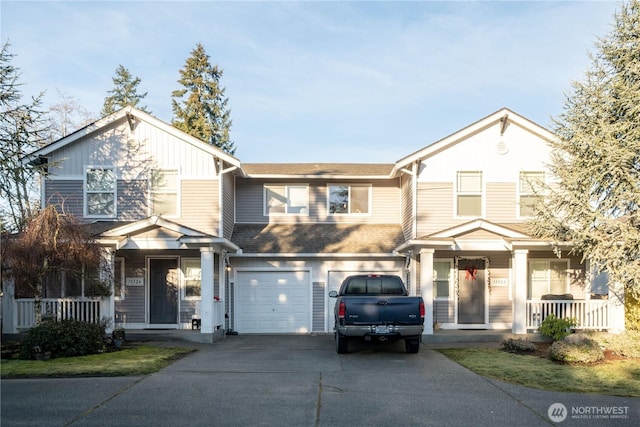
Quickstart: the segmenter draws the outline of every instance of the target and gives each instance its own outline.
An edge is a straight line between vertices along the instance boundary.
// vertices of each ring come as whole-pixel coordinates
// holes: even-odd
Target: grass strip
[[[0,378],[37,378],[60,377],[95,376],[121,376],[144,375],[155,372],[167,366],[175,360],[196,350],[189,348],[159,347],[143,345],[130,348],[125,348],[119,351],[92,355],[66,358],[57,358],[46,361],[26,360],[2,360],[0,366]]]
[[[497,349],[475,348],[463,349],[438,349],[438,351],[459,364],[482,376],[514,384],[535,388],[555,391],[635,397],[640,397],[640,364],[637,359],[628,359],[611,361],[592,365],[581,365],[559,364],[547,359],[534,356],[513,354]]]

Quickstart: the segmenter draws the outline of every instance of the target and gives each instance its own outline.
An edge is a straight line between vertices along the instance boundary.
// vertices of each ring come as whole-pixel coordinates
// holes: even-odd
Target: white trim
[[[179,271],[180,279],[180,299],[186,301],[201,301],[202,297],[202,275],[200,278],[200,286],[201,296],[186,296],[186,282],[187,278],[185,274],[185,263],[188,262],[197,261],[198,266],[200,267],[200,271],[202,271],[201,257],[180,257],[180,267]]]
[[[397,161],[391,175],[395,175],[400,170],[413,162],[420,161],[433,156],[442,151],[464,140],[470,136],[502,120],[506,114],[508,122],[519,126],[533,134],[549,142],[557,140],[556,136],[546,129],[518,114],[506,108],[501,109],[490,115],[440,140]]]
[[[285,216],[288,217],[299,216],[304,217],[309,215],[310,206],[309,205],[309,183],[263,183],[263,216],[268,217],[277,216],[281,217]],[[273,191],[272,187],[280,187],[284,188],[286,201],[284,204],[284,212],[269,212],[267,204],[269,200],[268,195],[268,191]],[[290,201],[289,192],[291,188],[304,188],[306,191],[306,203],[303,212],[288,212]]]
[[[485,217],[486,199],[486,185],[484,177],[484,172],[481,170],[457,170],[455,173],[453,198],[454,196],[454,213],[453,217],[456,219],[472,219]],[[459,207],[459,196],[473,196],[480,197],[480,213],[477,215],[458,215]],[[473,173],[478,173],[480,177],[480,192],[460,191],[459,188],[460,174],[470,174]]]
[[[528,301],[541,301],[540,297],[533,297],[531,294],[532,288],[531,290],[532,283],[531,279],[532,269],[532,263],[537,262],[547,262],[546,269],[547,291],[545,294],[551,293],[550,272],[551,272],[550,265],[551,262],[558,262],[556,263],[564,262],[566,266],[565,271],[565,288],[563,293],[570,293],[571,289],[570,274],[569,270],[571,266],[569,258],[528,258],[527,263],[527,280],[526,295]]]
[[[179,271],[181,264],[179,255],[145,255],[145,284],[146,282],[145,291],[145,310],[144,319],[149,328],[170,328],[177,327],[180,322],[180,312],[181,308],[180,293],[178,289],[177,294],[177,303],[176,324],[156,324],[150,322],[150,289],[151,285],[150,276],[151,272],[150,265],[151,260],[166,259],[175,259],[177,268]]]
[[[115,284],[114,287],[114,301],[120,302],[126,299],[126,285],[125,281],[126,275],[125,271],[126,269],[125,257],[114,257],[114,284],[115,282],[115,265],[119,262],[121,262],[121,293],[118,297],[115,292]]]
[[[334,183],[326,183],[326,215],[329,217],[358,217],[373,216],[373,197],[372,184],[368,183],[364,183],[360,184],[354,183],[349,184],[345,183],[336,182]],[[343,213],[331,213],[331,187],[348,187],[348,208],[349,212]],[[368,201],[367,212],[357,213],[351,212],[352,206],[352,195],[351,197],[352,187],[367,187],[368,195]]]
[[[147,198],[148,202],[148,216],[161,216],[172,219],[181,217],[181,195],[182,180],[180,167],[172,167],[159,167],[149,170]],[[153,178],[154,172],[159,172],[161,173],[166,172],[171,173],[175,172],[176,182],[175,194],[176,198],[175,213],[168,214],[154,212],[153,195],[156,194],[174,194],[174,191],[154,191],[153,186]]]
[[[117,218],[118,214],[117,197],[118,199],[118,170],[116,166],[112,165],[85,165],[83,170],[84,170],[82,185],[83,185],[83,216],[86,218],[105,218],[110,219]],[[89,191],[88,186],[87,177],[90,170],[97,170],[110,171],[113,173],[114,185],[112,191]],[[113,194],[113,214],[89,214],[89,194]]]
[[[455,272],[454,267],[454,258],[433,258],[434,267],[433,269],[435,277],[436,270],[435,267],[435,263],[440,262],[445,262],[449,263],[449,270],[448,291],[449,295],[446,297],[434,297],[432,294],[431,297],[434,301],[450,302],[455,300],[454,277]],[[435,291],[437,288],[435,278],[433,288]]]
[[[309,334],[313,332],[313,267],[308,267],[237,267],[232,270],[233,277],[230,276],[230,280],[233,284],[235,296],[233,303],[234,309],[233,311],[234,315],[233,323],[237,329],[238,325],[239,301],[238,294],[238,286],[240,285],[237,277],[237,273],[258,273],[262,272],[271,273],[291,273],[302,272],[308,274],[307,291],[308,300],[307,311],[307,331],[293,331],[290,333],[304,333]]]

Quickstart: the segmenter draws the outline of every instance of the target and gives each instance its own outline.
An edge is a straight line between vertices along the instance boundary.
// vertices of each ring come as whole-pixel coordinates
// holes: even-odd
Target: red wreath
[[[465,280],[476,280],[477,278],[476,276],[478,271],[475,265],[471,265],[473,266],[468,266],[465,271]]]

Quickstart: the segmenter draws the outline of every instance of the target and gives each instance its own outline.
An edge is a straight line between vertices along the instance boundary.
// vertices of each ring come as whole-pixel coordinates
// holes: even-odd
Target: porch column
[[[625,331],[625,310],[624,303],[625,299],[624,290],[624,286],[618,282],[608,282],[608,301],[609,327],[608,332],[613,333],[621,333]]]
[[[213,333],[214,311],[214,249],[210,247],[200,248],[201,256],[201,303],[200,307],[201,321],[201,333]]]
[[[424,248],[419,251],[420,259],[420,294],[424,300],[425,308],[424,330],[423,335],[433,335],[433,263],[434,249]]]
[[[112,319],[107,324],[105,330],[107,333],[111,333],[115,327],[115,269],[115,248],[100,248],[101,261],[100,262],[101,266],[99,274],[101,282],[108,282],[110,285],[110,295],[107,297],[102,297],[100,303],[100,314],[102,319]]]
[[[513,251],[513,265],[514,271],[513,292],[513,305],[512,333],[517,334],[526,334],[527,331],[526,326],[527,322],[526,315],[527,287],[528,280],[527,275],[527,270],[528,250],[523,250],[517,249]]]
[[[9,277],[3,281],[3,293],[1,298],[0,298],[2,306],[2,333],[7,334],[14,334],[19,332],[16,327],[17,323],[17,303],[15,299],[15,292],[14,279]]]

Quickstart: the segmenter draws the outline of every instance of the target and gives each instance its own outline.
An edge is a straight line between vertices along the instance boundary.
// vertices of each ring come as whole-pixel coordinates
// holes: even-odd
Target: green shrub
[[[552,344],[549,349],[549,357],[553,360],[565,363],[592,363],[604,359],[604,353],[599,344],[594,340],[582,334],[576,334],[567,337],[561,341],[557,341]]]
[[[508,338],[502,341],[503,350],[510,353],[514,353],[518,354],[528,352],[534,352],[536,349],[535,345],[531,342],[521,339]]]
[[[640,358],[640,332],[632,331],[628,331],[618,334],[604,333],[600,333],[595,336],[595,339],[608,350],[619,356],[630,358]]]
[[[35,327],[29,329],[27,335],[22,344],[20,355],[20,359],[33,359],[38,352],[50,352],[52,357],[68,357],[85,355],[98,353],[104,349],[104,343],[105,329],[103,325],[94,324],[72,320],[64,320],[59,322],[53,321],[46,321]]]
[[[570,329],[577,325],[577,320],[574,318],[557,318],[554,314],[550,314],[545,317],[538,331],[543,335],[551,338],[555,341],[559,341],[570,334]]]
[[[640,332],[640,298],[639,298],[631,292],[626,292],[625,297],[625,328],[630,331]]]

